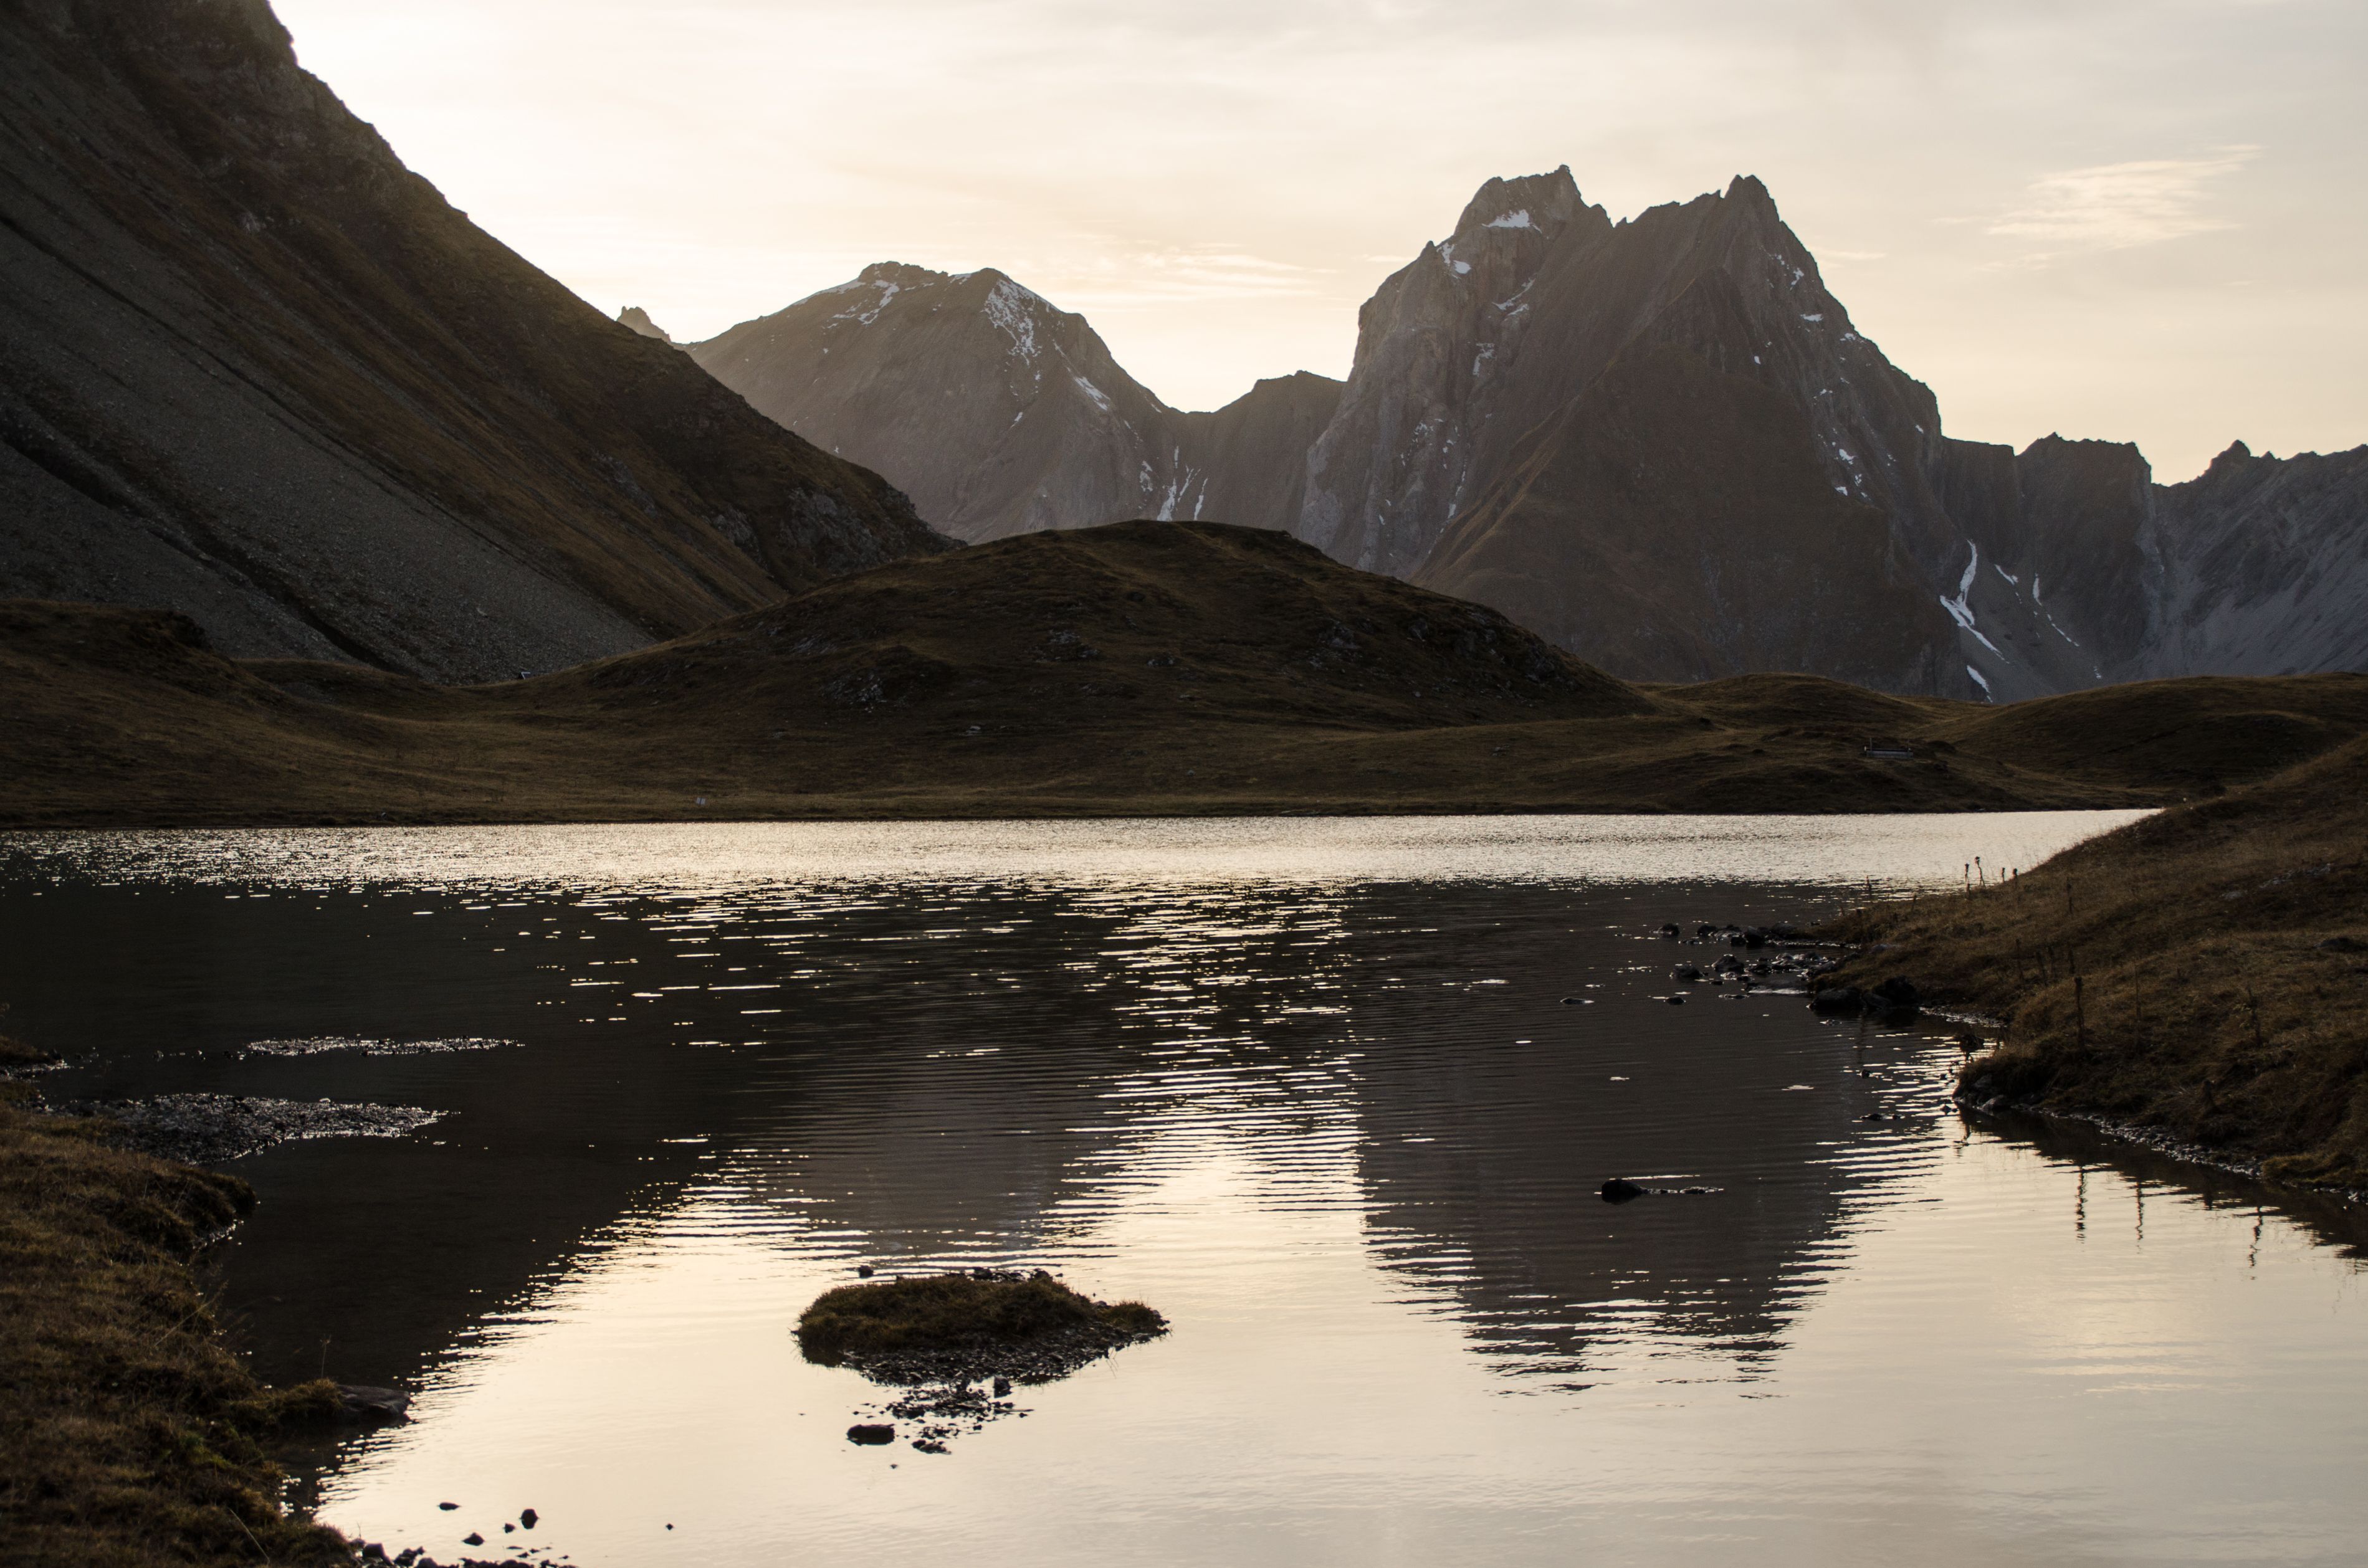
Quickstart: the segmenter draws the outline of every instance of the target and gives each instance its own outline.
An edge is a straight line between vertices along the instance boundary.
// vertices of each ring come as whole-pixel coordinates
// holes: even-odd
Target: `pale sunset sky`
[[[955,271],[994,265],[1093,323],[1135,378],[1177,407],[1214,407],[1268,374],[1348,369],[1360,302],[1453,219],[1482,180],[1570,165],[1584,195],[1619,218],[1759,175],[1864,334],[1937,392],[1952,435],[2021,444],[2049,432],[2139,441],[2165,481],[2189,477],[2233,437],[2282,455],[2368,440],[2368,5],[2360,0],[274,0],[303,61],[461,209],[605,312],[637,302],[681,340],[708,336],[891,258]]]

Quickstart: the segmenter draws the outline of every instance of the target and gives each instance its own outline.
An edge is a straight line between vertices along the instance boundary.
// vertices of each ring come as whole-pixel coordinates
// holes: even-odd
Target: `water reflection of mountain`
[[[1776,1346],[1796,1302],[1833,1249],[1848,1194],[1927,1146],[1857,1119],[1877,1103],[1876,1087],[1907,1042],[1901,1036],[1861,1040],[1814,1022],[1796,997],[1747,997],[1732,987],[1696,988],[1684,1006],[1663,1004],[1671,960],[1706,955],[1636,937],[1638,904],[1631,898],[1596,894],[1503,919],[1484,942],[1448,945],[1442,962],[1491,967],[1510,983],[1460,996],[1435,985],[1386,1012],[1359,1011],[1368,1042],[1358,1085],[1366,1132],[1359,1150],[1374,1250],[1395,1270],[1452,1296],[1471,1335],[1508,1370],[1584,1381],[1605,1361],[1600,1346],[1649,1331],[1721,1346],[1746,1370]],[[1713,1193],[1604,1204],[1597,1189],[1615,1175],[1665,1187],[1712,1187]],[[1672,889],[1666,902],[1690,916],[1705,894]],[[1444,936],[1474,926],[1484,910],[1440,922]],[[1710,896],[1736,906],[1763,902],[1737,890]]]
[[[839,1040],[769,1064],[768,1115],[732,1169],[750,1202],[794,1211],[805,1234],[871,1258],[1005,1256],[1083,1244],[1122,1192],[1224,1147],[1261,1165],[1280,1187],[1349,1176],[1330,1200],[1360,1205],[1386,1264],[1449,1295],[1478,1342],[1528,1368],[1575,1373],[1592,1336],[1642,1323],[1729,1346],[1744,1365],[1772,1342],[1833,1238],[1848,1191],[1880,1175],[1901,1137],[1855,1121],[1875,1100],[1846,1040],[1807,1019],[1795,998],[1730,1002],[1708,990],[1684,1010],[1649,1000],[1672,955],[1666,944],[1638,942],[1634,899],[1536,889],[1405,888],[1348,891],[1313,906],[1281,898],[1081,910],[1064,900],[1038,905],[976,957],[977,973],[883,994],[861,1051]],[[1608,1207],[1594,1189],[1614,1173],[1716,1186],[1717,1196]]]
[[[0,935],[24,960],[16,1027],[96,1056],[52,1092],[118,1096],[188,1089],[424,1104],[452,1115],[423,1138],[290,1145],[240,1164],[266,1200],[229,1251],[229,1300],[268,1376],[411,1377],[603,1244],[602,1235],[708,1194],[783,1244],[872,1260],[1014,1256],[1092,1247],[1105,1217],[1144,1186],[1222,1155],[1258,1168],[1268,1202],[1336,1204],[1362,1211],[1377,1255],[1511,1365],[1582,1376],[1594,1340],[1645,1322],[1752,1353],[1781,1336],[1789,1301],[1831,1244],[1846,1195],[1889,1137],[1851,1121],[1872,1103],[1836,1038],[1788,1003],[1652,1004],[1671,953],[1632,934],[1665,917],[1780,917],[1732,891],[1610,893],[1484,885],[1156,891],[798,887],[672,901],[291,892],[231,900],[222,888],[63,886],[0,903]],[[240,1058],[247,1040],[308,1035],[509,1038],[518,1047],[447,1056]],[[1679,1177],[1725,1188],[1717,1197],[1602,1206],[1593,1189],[1611,1175]]]

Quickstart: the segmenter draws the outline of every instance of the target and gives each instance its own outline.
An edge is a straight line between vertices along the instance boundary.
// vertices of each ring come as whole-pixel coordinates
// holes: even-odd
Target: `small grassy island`
[[[805,1358],[824,1365],[849,1365],[879,1381],[893,1383],[956,1382],[1000,1376],[1019,1382],[1045,1382],[1065,1375],[1118,1348],[1163,1335],[1168,1326],[1160,1313],[1140,1302],[1104,1303],[1088,1299],[1043,1271],[975,1270],[843,1286],[822,1294],[803,1314],[796,1331]]]
[[[1930,1004],[1963,1007],[2000,1021],[2005,1040],[1964,1066],[1960,1095],[1970,1104],[2077,1117],[2290,1184],[2360,1192],[2368,1188],[2368,742],[2356,741],[2241,790],[2163,812],[2078,846],[2013,881],[1856,911],[1820,933],[1859,949],[1825,984],[1861,988],[1905,976]]]

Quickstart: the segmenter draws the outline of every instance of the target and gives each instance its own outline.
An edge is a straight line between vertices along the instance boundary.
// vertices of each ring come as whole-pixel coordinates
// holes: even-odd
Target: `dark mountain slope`
[[[1336,422],[1315,453],[1303,533],[1337,553],[1506,608],[1562,602],[1554,637],[1630,676],[1675,680],[1748,667],[1811,670],[1899,690],[1966,697],[2028,695],[2069,684],[2060,668],[2018,656],[2009,637],[2038,645],[2021,620],[1954,608],[1975,547],[1939,484],[1946,450],[1934,398],[1858,332],[1758,180],[1615,224],[1579,202],[1566,171],[1486,187],[1452,236],[1385,284],[1364,317],[1360,360],[1342,405],[1381,408],[1371,437]],[[1691,403],[1626,416],[1627,441],[1649,441],[1664,460],[1612,490],[1600,460],[1554,461],[1555,443],[1602,444],[1595,426],[1618,394],[1608,386],[1662,347],[1756,392],[1701,429],[1686,424]],[[1646,515],[1677,579],[1608,597],[1579,568],[1621,549]],[[1801,524],[1813,484],[1881,522],[1874,531]],[[1439,335],[1429,391],[1392,365],[1395,344]],[[1767,586],[1750,605],[1704,600],[1690,585],[1705,571]],[[1728,476],[1707,511],[1697,467]],[[1820,580],[1846,588],[1847,602],[1806,597]],[[1405,485],[1414,453],[1429,479]],[[1806,641],[1803,615],[1826,622]],[[1540,211],[1572,216],[1542,226]]]
[[[886,482],[787,436],[677,354],[609,322],[468,222],[295,62],[287,36],[261,0],[55,0],[0,12],[0,590],[178,608],[235,652],[355,658],[444,678],[481,678],[629,648],[894,556],[943,547]]]
[[[1671,346],[1641,345],[1621,358],[1531,440],[1519,463],[1454,519],[1419,570],[1417,581],[1497,606],[1520,623],[1593,663],[1664,678],[1703,680],[1762,670],[1809,670],[1861,684],[1928,690],[1943,684],[1935,663],[1950,641],[1951,624],[1893,549],[1882,509],[1836,492],[1816,459],[1813,434],[1801,412],[1765,386]]]
[[[1170,814],[1403,811],[1843,811],[2029,808],[2164,803],[2248,779],[2311,746],[2332,745],[2368,726],[2368,676],[2166,684],[2006,708],[1885,696],[1810,676],[1759,676],[1641,690],[1604,676],[1483,608],[1343,567],[1285,535],[1202,524],[1137,523],[1036,534],[878,568],[674,642],[536,679],[463,689],[336,663],[224,660],[181,617],[87,607],[0,602],[0,701],[15,724],[0,760],[0,825],[284,822]],[[1870,736],[1913,745],[1908,762],[1863,756]]]

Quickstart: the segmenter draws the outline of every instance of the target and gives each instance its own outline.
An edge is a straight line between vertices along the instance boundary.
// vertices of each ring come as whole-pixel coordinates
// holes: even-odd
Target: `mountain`
[[[1571,657],[1493,610],[1342,565],[1286,533],[1204,523],[1134,521],[1089,529],[1045,530],[857,573],[670,642],[531,679],[460,687],[333,662],[224,659],[184,616],[106,607],[0,601],[0,710],[11,717],[10,745],[0,748],[0,826],[477,821],[1261,814],[1522,811],[1849,812],[2156,806],[2242,783],[2368,733],[2368,676],[2149,682],[2000,707],[1886,695],[1806,676],[1752,676],[1687,687],[1635,687]],[[1906,761],[1866,756],[1869,736],[1905,744]]]
[[[2017,519],[1950,504],[1952,453],[1930,390],[1897,370],[1856,327],[1757,179],[1618,223],[1582,201],[1566,170],[1483,187],[1452,233],[1386,281],[1365,309],[1341,416],[1314,449],[1303,533],[1338,555],[1508,609],[1565,646],[1637,677],[1695,680],[1760,668],[1808,670],[1900,691],[2009,699],[2090,683],[2028,599],[1966,584],[1983,538]],[[1985,504],[2019,493],[1978,491]]]
[[[1295,520],[1307,442],[1328,420],[1339,383],[1304,373],[1269,381],[1214,414],[1172,411],[1123,370],[1088,324],[994,269],[953,276],[892,262],[868,267],[859,278],[688,347],[692,358],[763,413],[847,458],[893,474],[923,511],[954,537],[976,542],[1048,528],[1087,526],[1136,517],[1200,517],[1287,528]]]
[[[947,547],[887,481],[788,434],[666,346],[611,323],[472,224],[296,62],[289,38],[262,0],[47,0],[0,15],[0,593],[165,607],[186,613],[230,653],[350,659],[446,680],[477,680],[617,653],[780,599],[838,574]]]
[[[1759,180],[1612,224],[1560,171],[1484,186],[1450,235],[1383,283],[1361,313],[1359,347],[1338,418],[1310,452],[1308,492],[1298,531],[1342,558],[1496,606],[1568,649],[1631,678],[1700,679],[1755,669],[1809,671],[1894,690],[2007,700],[2145,676],[2359,667],[2368,648],[2354,625],[2368,619],[2368,451],[2163,488],[2134,446],[2047,437],[2021,451],[1947,437],[1932,392],[1899,370],[1856,327]]]
[[[2329,456],[2256,457],[2239,441],[2222,453],[2201,477],[2181,484],[2155,488],[2137,538],[2138,551],[2157,581],[2143,650],[2127,666],[2133,675],[2175,676],[2226,669],[2251,674],[2368,668],[2368,445]]]
[[[1806,671],[1896,691],[2004,701],[2146,676],[2345,667],[2361,664],[2368,590],[2368,453],[2251,463],[2183,486],[2159,487],[2135,447],[2048,437],[2021,451],[1946,437],[1936,397],[1861,334],[1758,179],[1615,223],[1560,170],[1483,185],[1445,240],[1429,244],[1366,302],[1348,381],[1286,377],[1212,415],[1177,415],[1125,374],[1087,324],[991,270],[959,278],[890,266],[690,351],[763,411],[896,479],[962,538],[1090,525],[1141,512],[1286,528],[1344,562],[1492,605],[1566,649],[1628,678],[1687,682],[1758,670]]]
[[[643,336],[653,338],[671,345],[674,341],[668,333],[653,321],[645,310],[638,306],[628,306],[621,308],[617,318],[619,324]]]

